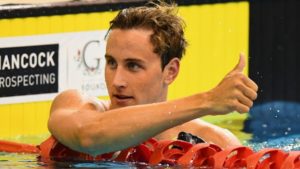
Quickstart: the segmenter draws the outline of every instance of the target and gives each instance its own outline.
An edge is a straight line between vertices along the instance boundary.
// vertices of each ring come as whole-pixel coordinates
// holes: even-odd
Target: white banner
[[[67,89],[77,89],[88,95],[97,96],[108,96],[104,76],[105,57],[104,57],[106,44],[104,38],[107,30],[97,31],[40,35],[4,38],[0,38],[0,104],[19,103],[39,101],[51,100],[60,92]]]

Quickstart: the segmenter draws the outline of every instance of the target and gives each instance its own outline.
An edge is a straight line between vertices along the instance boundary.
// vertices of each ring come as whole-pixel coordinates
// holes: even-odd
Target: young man
[[[245,59],[242,55],[235,68],[225,76],[218,86],[205,93],[197,93],[191,96],[171,101],[166,101],[169,86],[175,79],[179,71],[180,60],[185,51],[186,43],[183,30],[183,21],[177,16],[174,6],[154,4],[150,7],[138,7],[121,10],[111,23],[110,30],[107,40],[105,78],[110,99],[109,103],[82,95],[76,90],[64,91],[56,97],[52,104],[48,127],[53,136],[60,142],[73,150],[95,155],[121,150],[139,144],[151,137],[159,139],[174,139],[180,131],[189,132],[202,138],[207,142],[211,142],[223,147],[240,144],[237,138],[227,130],[202,121],[198,118],[207,115],[217,115],[237,111],[241,113],[248,112],[257,96],[257,85],[242,73],[245,63]]]

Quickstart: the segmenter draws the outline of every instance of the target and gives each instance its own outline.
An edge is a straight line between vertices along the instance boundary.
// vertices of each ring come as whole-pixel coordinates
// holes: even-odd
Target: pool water
[[[290,102],[276,101],[254,106],[250,112],[250,116],[244,123],[243,132],[251,133],[252,135],[251,139],[247,140],[246,146],[247,144],[255,150],[259,150],[262,148],[269,147],[282,149],[286,151],[295,150],[300,150],[300,124],[299,126],[300,118],[300,103]]]
[[[39,162],[36,154],[27,154],[5,153],[0,153],[0,168],[3,169],[81,169],[79,168],[90,169],[96,168],[105,169],[133,169],[162,168],[172,168],[166,165],[150,166],[146,164],[140,163],[132,163],[110,162],[86,162],[82,163],[68,162],[55,162],[49,163]]]
[[[272,148],[281,149],[285,151],[300,150],[300,125],[297,124],[300,122],[300,104],[283,102],[274,102],[256,106],[250,111],[250,116],[245,122],[243,119],[235,118],[230,121],[230,124],[244,124],[243,128],[235,127],[229,128],[233,133],[239,137],[243,144],[252,148],[253,150],[258,151],[264,148]],[[179,166],[172,166],[172,167],[164,165],[154,166],[150,166],[146,164],[130,163],[102,162],[79,163],[69,162],[56,162],[46,163],[38,161],[37,155],[33,154],[21,154],[0,152],[0,169],[35,169],[44,168],[48,169],[79,168],[87,169],[92,168],[114,169],[112,168],[137,169],[155,168],[159,169],[164,168],[182,168]],[[47,136],[37,136],[34,138],[20,138],[24,140],[30,140],[31,143],[39,143]],[[223,122],[219,121],[218,125],[223,123],[223,127],[228,125],[228,120]]]

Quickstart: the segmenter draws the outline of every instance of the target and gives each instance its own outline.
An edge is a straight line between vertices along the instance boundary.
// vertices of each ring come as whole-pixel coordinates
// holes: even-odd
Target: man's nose
[[[124,69],[123,69],[120,67],[118,67],[115,71],[115,73],[113,81],[113,86],[117,88],[125,88],[127,86],[126,77]]]

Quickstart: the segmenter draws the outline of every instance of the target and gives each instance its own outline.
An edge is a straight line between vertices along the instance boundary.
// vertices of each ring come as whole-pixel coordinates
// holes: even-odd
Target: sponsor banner
[[[97,96],[106,96],[107,94],[104,78],[104,71],[105,61],[104,57],[105,49],[105,43],[104,38],[107,31],[95,31],[57,34],[29,36],[24,37],[0,38],[0,104],[17,103],[51,100],[60,92],[67,89],[77,89],[88,95]]]
[[[89,33],[84,36],[82,36],[78,39],[74,35],[74,39],[68,41],[67,46],[70,46],[67,48],[68,58],[67,62],[68,64],[67,73],[66,77],[67,77],[66,82],[67,88],[74,88],[79,90],[88,95],[99,96],[104,96],[108,95],[107,92],[104,76],[105,59],[104,54],[105,56],[105,50],[106,44],[104,40],[105,35],[107,31],[103,31],[101,32],[94,33],[96,34]],[[99,37],[96,40],[95,37]]]
[[[54,93],[58,92],[58,44],[54,44],[52,45],[28,46],[22,47],[0,48],[0,97],[19,96],[31,94],[50,93]]]

